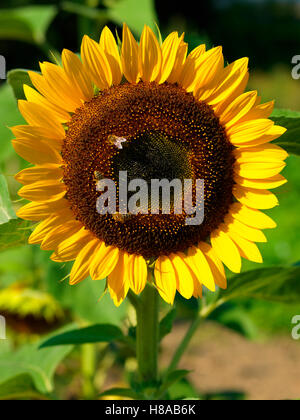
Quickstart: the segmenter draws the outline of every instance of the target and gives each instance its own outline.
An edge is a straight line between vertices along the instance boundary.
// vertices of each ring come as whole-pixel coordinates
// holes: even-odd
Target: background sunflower
[[[212,2],[204,5],[197,19],[183,6],[171,4],[167,1],[157,5],[157,14],[152,2],[145,0],[138,13],[134,0],[95,3],[65,2],[45,7],[41,1],[24,10],[18,7],[28,6],[28,2],[14,0],[0,6],[10,10],[1,10],[0,53],[6,57],[8,70],[19,67],[39,71],[38,62],[60,60],[57,51],[67,48],[76,52],[83,34],[88,34],[91,39],[98,39],[98,32],[107,24],[114,34],[116,24],[121,39],[121,23],[126,21],[138,40],[145,22],[157,33],[153,21],[159,22],[163,37],[174,30],[184,32],[191,51],[204,42],[208,49],[222,44],[226,64],[249,55],[251,76],[245,95],[223,114],[223,122],[230,125],[233,118],[238,119],[238,124],[247,124],[243,111],[252,104],[252,111],[258,111],[268,119],[273,104],[267,102],[275,98],[277,108],[298,109],[297,81],[291,78],[291,59],[299,50],[297,30],[299,12],[296,3],[262,2],[258,6],[252,2]],[[195,374],[171,386],[168,397],[177,398],[186,395],[205,398],[241,398],[240,389],[247,390],[248,398],[296,398],[298,375],[284,376],[285,372],[297,370],[287,359],[299,357],[297,343],[287,338],[277,339],[278,332],[290,335],[292,317],[299,312],[299,274],[297,266],[300,245],[297,237],[299,184],[297,157],[291,156],[282,174],[290,181],[276,192],[281,206],[264,212],[277,222],[279,229],[267,231],[268,244],[260,246],[265,261],[260,270],[250,261],[243,264],[244,275],[233,277],[228,270],[229,289],[219,295],[206,293],[201,307],[198,300],[183,300],[178,293],[175,300],[178,320],[197,319],[199,311],[202,318],[209,317],[208,327],[203,329],[196,341],[194,354],[209,349],[203,360],[193,358],[191,353],[183,366],[195,369]],[[126,302],[116,311],[106,294],[97,306],[96,301],[101,294],[99,283],[88,280],[72,289],[65,282],[57,283],[72,271],[69,263],[62,265],[48,260],[51,253],[41,252],[37,246],[24,246],[33,228],[37,229],[32,237],[33,243],[39,239],[37,225],[17,220],[14,212],[21,203],[10,203],[6,182],[13,200],[17,200],[18,185],[11,175],[26,167],[26,163],[14,155],[10,142],[12,136],[5,127],[24,123],[17,113],[15,100],[9,86],[3,82],[0,92],[3,148],[1,154],[2,177],[1,181],[3,209],[1,213],[0,246],[1,287],[7,302],[2,311],[15,306],[16,299],[8,286],[17,283],[53,296],[40,311],[48,314],[55,307],[63,309],[77,324],[67,327],[73,329],[101,322],[115,324],[109,328],[92,331],[99,341],[119,340],[125,331],[130,332],[115,363],[115,350],[107,344],[97,345],[97,351],[88,345],[74,350],[69,346],[58,348],[46,347],[40,357],[36,343],[18,349],[17,353],[8,351],[17,338],[8,330],[10,340],[0,342],[0,363],[2,368],[11,358],[13,362],[22,359],[25,365],[32,360],[48,373],[46,362],[51,360],[51,372],[71,350],[71,355],[57,370],[56,387],[60,398],[94,398],[96,389],[102,392],[105,381],[107,388],[120,380],[120,367],[126,366],[127,383],[136,367],[132,345],[135,339],[135,320]],[[263,143],[236,149],[235,180],[242,186],[234,193],[242,204],[235,203],[226,225],[230,230],[213,239],[220,258],[234,271],[239,271],[239,254],[260,262],[260,256],[253,242],[265,240],[258,230],[275,225],[260,213],[259,223],[247,210],[247,203],[257,197],[258,185],[265,190],[284,181],[277,175],[286,156],[286,152]],[[71,82],[67,90],[61,89],[55,99],[61,103],[60,109],[50,106],[44,116],[48,122],[50,113],[63,122],[76,102],[78,90],[88,98],[93,93],[83,77],[79,86]],[[275,110],[270,118],[278,125],[287,127],[288,131],[277,143],[291,154],[298,153],[298,112]],[[14,373],[23,379],[14,390],[14,396],[25,389],[29,398],[38,398],[52,393],[51,374],[47,373],[49,381],[43,383],[28,370],[17,368]],[[19,70],[9,73],[8,80],[17,98],[34,102],[41,99],[30,86],[23,91],[22,84],[32,85],[27,73]],[[3,367],[0,377],[0,397],[8,398],[12,378]],[[174,318],[174,311],[165,306],[163,310],[166,316],[161,320],[161,338],[169,332]],[[173,333],[163,343],[166,352],[173,351],[174,343],[180,341],[181,325],[177,323]],[[205,369],[215,357],[223,365],[233,366],[223,375],[216,375],[214,369]],[[73,65],[73,71],[78,76],[77,60],[70,52],[64,52],[64,66]],[[247,343],[243,337],[256,338],[272,336],[265,345]],[[62,193],[63,186],[50,182],[48,191],[55,197]],[[217,244],[221,235],[231,251],[223,255]],[[37,191],[23,189],[23,195],[31,200],[41,192],[37,184]],[[40,160],[47,145],[46,138],[41,148],[35,150],[35,158]],[[262,109],[254,93],[255,88],[263,95],[261,103],[269,103]],[[263,157],[264,167],[250,155],[254,150]],[[55,167],[46,168],[44,178],[55,177]],[[31,312],[23,300],[18,316]],[[197,370],[204,372],[205,380],[199,387]],[[137,75],[128,68],[124,77],[133,80]],[[177,284],[180,293],[188,298],[193,289],[184,290]],[[177,256],[178,270],[185,270],[183,259]],[[51,74],[55,66],[43,65],[43,72]],[[237,348],[233,365],[225,355],[232,355],[233,348]],[[23,146],[24,158],[32,157],[32,151]],[[73,227],[61,216],[60,222],[65,224],[66,232]],[[260,363],[264,368],[264,375],[260,377],[256,368]],[[222,389],[235,389],[233,394],[221,393]],[[103,76],[96,74],[90,78],[103,81]],[[257,360],[250,363],[241,359],[241,354],[247,354],[246,360]],[[121,75],[116,72],[113,77],[118,84]],[[217,397],[209,393],[216,389],[221,390]],[[52,152],[53,160],[58,157],[57,149]],[[30,178],[34,174],[29,171],[22,173]],[[144,286],[142,282],[135,286],[137,291]],[[210,249],[203,247],[201,253],[207,254]],[[172,301],[174,296],[167,295],[165,300]],[[257,26],[254,35],[252,24],[253,20]],[[38,117],[32,106],[32,118]],[[248,193],[245,198],[241,193],[246,188]],[[288,357],[279,351],[287,349]],[[107,368],[114,367],[107,377]],[[162,259],[159,264],[170,264]],[[233,336],[224,326],[234,331]],[[221,356],[217,346],[224,350]],[[51,242],[44,248],[51,249]],[[67,381],[68,387],[60,388]],[[255,188],[256,196],[250,194]]]

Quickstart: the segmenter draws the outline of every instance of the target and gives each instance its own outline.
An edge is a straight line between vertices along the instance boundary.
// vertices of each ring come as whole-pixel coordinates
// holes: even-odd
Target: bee
[[[98,171],[94,171],[94,177],[95,181],[99,181],[103,179],[104,178],[102,174]]]
[[[114,220],[123,224],[124,223],[128,220],[130,219],[131,215],[129,214],[122,214],[118,212],[117,212],[112,215],[112,216]]]
[[[119,137],[114,135],[109,135],[107,140],[110,145],[114,146],[118,149],[120,150],[123,149],[122,143],[126,142],[127,140],[127,139],[123,137]]]

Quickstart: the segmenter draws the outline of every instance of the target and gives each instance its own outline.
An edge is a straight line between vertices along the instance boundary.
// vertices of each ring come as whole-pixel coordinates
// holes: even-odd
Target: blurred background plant
[[[78,52],[81,38],[85,33],[97,40],[102,26],[107,25],[120,35],[123,21],[128,24],[137,37],[146,23],[156,31],[158,23],[163,37],[173,30],[186,33],[185,38],[191,49],[204,41],[208,46],[223,45],[225,58],[229,62],[243,56],[250,57],[250,76],[249,89],[258,89],[264,102],[275,98],[277,108],[287,108],[300,111],[299,81],[291,79],[292,56],[300,53],[300,5],[298,1],[219,0],[202,2],[176,2],[169,0],[84,0],[62,1],[38,0],[2,0],[0,8],[0,54],[6,58],[8,79],[0,84],[0,135],[1,139],[0,170],[0,312],[7,320],[7,340],[0,340],[0,399],[16,398],[33,399],[94,399],[109,386],[122,387],[130,380],[136,366],[133,348],[135,316],[131,308],[125,301],[118,310],[107,295],[103,295],[104,283],[88,281],[71,288],[65,280],[70,266],[53,263],[45,251],[41,252],[38,247],[25,245],[31,230],[31,224],[17,219],[14,211],[20,205],[17,193],[19,186],[12,176],[27,165],[14,151],[11,145],[12,134],[8,127],[22,123],[15,99],[23,95],[22,84],[28,80],[25,72],[17,69],[39,70],[39,61],[56,60],[63,47]],[[285,289],[279,288],[269,292],[244,293],[244,298],[233,298],[208,316],[208,324],[191,348],[189,367],[196,369],[211,366],[206,378],[203,370],[201,386],[194,375],[178,379],[175,385],[169,384],[169,398],[181,398],[185,396],[208,399],[228,399],[257,398],[264,395],[263,389],[270,383],[270,395],[281,398],[297,398],[296,382],[272,391],[272,381],[280,380],[280,369],[286,367],[291,353],[300,368],[300,347],[290,339],[292,317],[300,312],[300,280],[297,269],[290,275],[282,274],[282,279],[292,279]],[[261,246],[264,259],[263,267],[297,265],[300,253],[299,231],[300,227],[299,210],[300,184],[299,158],[291,155],[284,173],[290,182],[277,191],[281,206],[268,213],[278,222],[278,228],[267,234],[269,242]],[[163,341],[161,347],[163,364],[170,359],[168,352],[172,347],[172,342],[180,341],[186,324],[201,308],[196,300],[186,301],[178,297],[176,301],[176,321],[172,334]],[[245,346],[244,341],[236,341],[237,337],[258,343],[257,355],[266,348],[287,350],[269,362],[272,375],[257,373],[254,360],[245,374],[244,351],[255,354],[255,349]],[[96,323],[111,324],[108,329],[88,331],[89,339],[77,337],[72,345],[38,348],[47,337]],[[226,370],[227,375],[237,375],[232,382],[219,374],[232,353],[228,340],[241,348],[235,348],[235,358],[241,360],[237,370]],[[300,115],[287,113],[294,138],[293,151],[299,155]],[[163,306],[162,311],[165,317],[161,323],[161,338],[170,333],[175,316],[175,311]],[[228,359],[217,360],[216,343],[228,353]],[[91,340],[94,332],[98,338],[98,344],[74,345]],[[244,262],[244,271],[257,268],[255,264]],[[124,340],[120,338],[126,329],[132,334]],[[206,294],[206,303],[213,302],[214,297]],[[259,278],[260,273],[252,275],[251,280]],[[110,343],[112,338],[118,339],[118,344]],[[212,343],[211,351],[206,350],[208,343]],[[261,384],[256,392],[256,380]],[[281,112],[276,118],[285,117]]]

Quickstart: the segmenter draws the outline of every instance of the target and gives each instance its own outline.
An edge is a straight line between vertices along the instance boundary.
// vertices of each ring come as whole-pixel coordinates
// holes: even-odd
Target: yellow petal
[[[234,150],[234,155],[238,163],[255,162],[263,162],[261,163],[270,162],[275,162],[279,161],[284,160],[288,157],[288,153],[280,147],[274,144],[266,144],[262,145],[248,148],[241,148]]]
[[[256,101],[257,95],[257,91],[250,91],[252,92],[247,92],[241,95],[234,100],[222,113],[219,117],[220,123],[224,125],[228,129],[236,123],[253,107]]]
[[[282,175],[278,174],[279,175],[273,176],[273,177],[260,180],[255,180],[243,178],[237,175],[236,174],[234,178],[235,182],[241,186],[249,188],[258,189],[270,189],[277,188],[282,185],[286,183],[287,181]]]
[[[227,130],[227,134],[230,138],[231,143],[235,145],[239,145],[240,143],[249,142],[252,140],[254,140],[267,133],[268,130],[274,125],[273,121],[266,119],[261,119],[257,120],[248,121],[237,124]]]
[[[188,250],[188,255],[186,258],[186,262],[190,267],[195,274],[201,284],[202,284],[210,290],[215,292],[215,283],[212,271],[206,257],[202,251],[200,247],[190,247]]]
[[[35,164],[62,164],[62,158],[60,154],[48,144],[43,141],[34,142],[29,138],[19,138],[12,141],[12,145],[17,153],[23,158],[29,162]]]
[[[111,246],[106,246],[105,243],[102,243],[93,261],[90,269],[90,273],[93,280],[101,280],[107,277],[114,269],[119,259],[119,252],[118,248]]]
[[[146,24],[141,36],[138,54],[139,60],[139,70],[142,80],[148,82],[156,81],[159,76],[161,71],[162,59],[162,54],[160,46],[156,37],[151,29]]]
[[[93,259],[96,254],[98,249],[100,245],[98,239],[93,239],[84,246],[79,253],[73,265],[70,275],[70,284],[73,285],[77,284],[82,281],[89,276],[90,266]]]
[[[85,71],[86,71],[89,76],[100,90],[109,88],[112,84],[112,73],[106,56],[103,51],[100,47],[100,45],[85,35],[82,42],[81,49],[81,55]]]
[[[64,49],[62,53],[62,62],[66,73],[72,82],[76,86],[78,93],[78,97],[83,101],[88,101],[92,99],[94,95],[94,92],[91,80],[90,79],[84,70],[83,65],[78,56],[72,52],[66,49]]]
[[[92,234],[83,227],[82,226],[81,230],[70,237],[61,242],[57,247],[55,251],[51,256],[51,260],[58,262],[71,261],[75,259],[79,253],[87,243],[91,242],[95,238]]]
[[[193,52],[189,55],[187,59],[183,69],[182,74],[179,80],[179,84],[183,86],[188,92],[192,92],[196,87],[196,91],[203,87],[207,85],[223,67],[223,62],[222,47],[216,47],[206,52],[205,53],[205,46],[203,46],[204,49],[202,54],[195,59],[191,59],[190,57]]]
[[[218,230],[214,231],[211,235],[211,243],[214,250],[217,255],[220,259],[232,272],[237,273],[241,272],[241,258],[238,249],[235,244],[231,239],[222,229],[226,230],[226,226],[222,225]]]
[[[274,207],[278,205],[278,200],[276,196],[272,193],[267,190],[258,190],[251,188],[247,188],[236,185],[233,190],[233,194],[237,200],[251,208],[256,209],[269,209]]]
[[[194,277],[189,267],[185,261],[185,255],[181,253],[176,254],[170,254],[169,258],[173,266],[174,274],[175,274],[177,290],[184,298],[189,299],[192,297],[194,290]]]
[[[26,126],[19,126],[11,128],[11,130],[17,138],[16,137],[17,142],[20,139],[26,139],[26,143],[29,145],[31,143],[34,150],[39,142],[40,143],[46,145],[47,148],[54,149],[59,155],[61,152],[63,141],[64,136],[65,138],[65,134],[59,138],[53,138],[55,134],[52,136],[53,132],[51,134],[49,129],[33,126],[28,125]]]
[[[57,119],[60,123],[64,123],[69,121],[71,117],[69,113],[59,107],[54,105],[45,98],[34,89],[29,86],[25,85],[23,85],[24,95],[25,93],[26,98],[28,101],[36,104],[41,105],[45,108]]]
[[[123,32],[122,47],[121,56],[122,68],[125,76],[128,81],[132,83],[137,83],[139,79],[138,58],[138,44],[134,38],[127,25],[124,22],[123,28]]]
[[[129,289],[130,283],[128,273],[128,269],[127,267],[129,255],[125,252],[120,252],[119,260],[115,268],[112,272],[108,277],[107,283],[108,289],[113,300],[115,305],[118,306],[121,304],[127,295]]]
[[[220,75],[218,82],[213,84],[210,88],[199,89],[195,94],[198,99],[204,100],[220,112],[228,106],[239,94],[243,93],[246,84],[248,80],[248,58],[242,58],[237,60],[224,68]]]
[[[254,130],[252,133],[246,128],[245,132],[235,133],[229,140],[236,146],[240,148],[245,148],[254,147],[268,143],[275,139],[276,139],[286,132],[286,129],[282,127],[273,125],[264,133],[260,134],[259,130],[263,128],[263,124],[258,127],[257,137]],[[252,120],[255,121],[271,121],[267,120],[261,119],[263,120]],[[242,124],[252,123],[250,121]],[[247,139],[247,132],[250,135]],[[252,128],[249,125],[248,128]],[[252,124],[255,125],[255,123]]]
[[[234,165],[234,169],[237,175],[250,179],[262,179],[269,178],[278,174],[283,170],[286,165],[283,161],[278,161],[276,162],[267,162],[263,163],[259,162],[246,162],[241,164],[237,163]]]
[[[17,211],[17,216],[26,220],[39,221],[45,219],[55,212],[67,208],[67,201],[65,198],[61,198],[57,201],[43,202],[32,202],[27,204]]]
[[[182,72],[186,59],[188,48],[188,44],[183,41],[184,37],[183,33],[181,37],[180,36],[180,41],[174,65],[170,75],[167,80],[170,83],[177,83]]]
[[[52,181],[56,180],[57,182],[61,180],[63,173],[60,165],[56,164],[46,164],[27,168],[21,171],[16,175],[15,174],[15,179],[22,184],[26,185],[29,184],[34,183],[38,181]]]
[[[101,33],[100,42],[100,46],[103,50],[105,54],[111,70],[112,76],[112,85],[116,85],[120,84],[122,78],[121,61],[117,45],[114,37],[112,33],[106,25]]]
[[[205,86],[209,86],[213,81],[217,80],[224,66],[224,60],[221,47],[217,47],[208,51],[202,55],[197,64],[194,83],[193,83],[186,89],[189,91],[194,89],[197,93],[200,88],[201,89],[205,88]]]
[[[159,83],[164,83],[168,79],[171,74],[172,70],[173,70],[181,40],[179,37],[177,32],[173,32],[166,38],[162,45],[162,67],[160,76]]]
[[[73,84],[66,73],[63,68],[57,65],[47,62],[43,62],[45,63],[40,63],[40,67],[45,80],[49,91],[48,95],[49,95],[48,99],[51,100],[51,96],[54,100],[55,98],[55,103],[60,105],[64,109],[65,109],[69,112],[74,112],[83,104],[78,94],[77,86]],[[47,97],[46,95],[43,96]]]
[[[53,80],[51,86],[44,76],[32,71],[28,71],[31,81],[35,88],[50,102],[54,105],[59,107],[64,110],[68,112],[72,112],[75,110],[76,106],[73,101],[70,102],[67,98],[62,95],[61,96],[59,91],[55,85],[53,85]],[[64,86],[64,92],[66,89]]]
[[[23,186],[18,192],[18,195],[26,199],[31,201],[35,201],[39,202],[40,201],[55,200],[62,196],[62,193],[66,191],[66,187],[63,183],[56,180],[52,181],[45,181],[41,180],[43,181],[38,181],[34,183]]]
[[[258,263],[262,263],[263,261],[261,254],[256,244],[250,241],[243,238],[235,232],[231,231],[229,231],[229,235],[236,245],[242,257],[254,262]]]
[[[35,126],[42,127],[48,130],[53,131],[60,137],[65,135],[63,127],[55,118],[54,114],[51,114],[44,106],[33,103],[28,102],[24,100],[19,100],[18,103],[19,109],[21,113],[27,122],[31,125]]]
[[[142,256],[138,255],[130,255],[129,258],[129,262],[128,264],[130,288],[132,289],[134,293],[139,294],[143,291],[146,285],[147,281],[147,265],[145,260]]]
[[[194,279],[194,288],[193,297],[197,299],[200,298],[202,298],[203,293],[202,292],[202,286],[200,282],[195,278]]]
[[[67,222],[72,216],[71,211],[69,211],[69,213],[66,209],[64,212],[59,212],[45,219],[45,220],[38,224],[38,225],[32,233],[29,238],[28,241],[29,244],[37,244],[42,242],[44,238],[50,231],[58,226],[63,224]]]
[[[193,82],[195,84],[196,73],[199,68],[203,62],[201,59],[204,54],[206,50],[205,44],[201,44],[192,51],[191,52],[186,59],[182,67],[181,73],[178,76],[178,80],[175,81],[185,88],[190,86]],[[192,91],[193,89],[189,90]]]
[[[240,203],[234,203],[230,209],[230,213],[234,218],[247,225],[253,227],[257,229],[270,229],[276,227],[276,223],[267,215],[263,213],[258,210],[252,209]]]
[[[53,140],[53,147],[61,149],[62,141],[65,137],[65,131],[63,130],[58,132],[54,131],[50,128],[40,127],[28,125],[21,125],[10,128],[13,133],[15,137],[19,137],[24,138],[24,137],[40,139],[41,140]]]
[[[224,267],[221,261],[214,250],[209,244],[202,242],[198,243],[198,248],[202,251],[206,258],[213,276],[215,284],[223,289],[227,289],[227,281]]]
[[[272,113],[274,106],[274,100],[263,104],[260,104],[252,108],[241,120],[242,121],[251,120],[256,119],[269,118]]]
[[[257,229],[245,224],[232,216],[233,215],[229,214],[225,217],[225,225],[227,226],[227,230],[229,231],[233,231],[235,232],[244,238],[251,241],[256,242],[267,242],[267,240],[265,236],[261,230]]]
[[[159,293],[164,300],[169,304],[173,304],[176,292],[176,279],[174,269],[172,264],[169,258],[165,256],[162,256],[157,259],[155,266],[155,271],[154,269],[156,285]]]
[[[82,227],[81,223],[75,220],[69,220],[63,224],[56,227],[49,231],[42,241],[41,246],[41,250],[56,250],[60,243],[64,241],[67,238],[72,236],[78,232]]]

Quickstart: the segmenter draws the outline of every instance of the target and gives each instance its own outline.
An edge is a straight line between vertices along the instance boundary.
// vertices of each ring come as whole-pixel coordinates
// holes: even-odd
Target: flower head
[[[165,301],[172,304],[177,290],[185,298],[202,296],[202,285],[214,292],[216,285],[226,289],[226,278],[223,263],[234,272],[241,271],[241,257],[256,262],[263,262],[255,242],[266,242],[262,229],[275,228],[275,223],[260,210],[275,207],[279,202],[270,190],[287,182],[280,174],[288,153],[271,142],[286,131],[268,119],[273,109],[273,101],[262,105],[256,91],[244,92],[248,79],[248,60],[243,58],[225,66],[221,46],[206,51],[205,45],[201,45],[188,54],[183,37],[174,32],[160,45],[151,29],[146,26],[138,44],[125,24],[120,51],[110,30],[105,27],[98,43],[85,36],[82,42],[81,58],[66,49],[62,54],[62,66],[46,63],[41,63],[41,74],[28,72],[35,89],[25,86],[26,101],[19,101],[19,109],[29,125],[12,128],[16,138],[13,142],[16,151],[24,158],[35,165],[20,172],[15,178],[24,185],[19,192],[20,196],[32,201],[19,210],[20,217],[41,222],[30,237],[29,243],[40,243],[42,249],[54,251],[51,258],[55,261],[75,261],[70,276],[70,284],[76,284],[90,275],[95,280],[107,278],[107,287],[117,306],[124,300],[130,288],[138,295],[146,285],[148,265],[154,266],[155,285]],[[101,193],[96,184],[104,178],[112,179],[119,190],[119,173],[126,171],[129,181],[142,178],[150,186],[152,179],[204,180],[204,221],[197,225],[186,224],[187,213],[177,214],[172,206],[170,214],[145,212],[121,215],[122,198],[118,199],[115,214],[99,214],[96,204]]]

